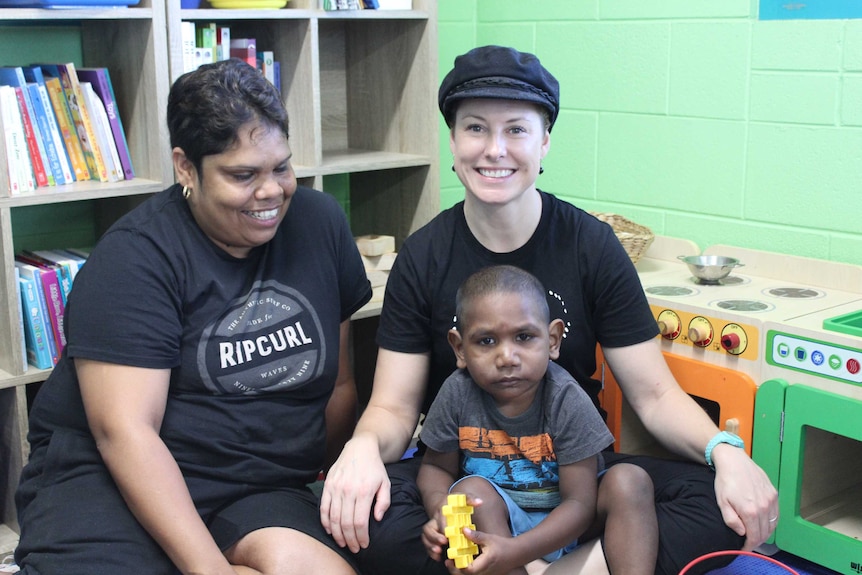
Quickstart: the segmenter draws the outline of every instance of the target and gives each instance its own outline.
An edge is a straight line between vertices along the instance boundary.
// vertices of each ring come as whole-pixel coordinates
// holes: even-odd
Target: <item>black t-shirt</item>
[[[323,463],[325,439],[324,411],[338,372],[339,325],[371,298],[371,289],[343,211],[329,195],[299,187],[274,238],[240,260],[215,247],[196,224],[178,186],[172,186],[123,217],[104,235],[76,277],[66,311],[67,346],[61,361],[39,393],[31,417],[31,436],[35,448],[57,428],[88,433],[72,358],[86,358],[123,365],[171,370],[169,396],[160,433],[185,474],[220,480],[270,485],[313,481]]]
[[[520,267],[534,274],[546,288],[552,318],[561,318],[565,324],[565,333],[558,364],[565,368],[585,389],[597,407],[600,382],[593,380],[597,342],[607,347],[620,347],[639,343],[657,336],[658,330],[635,269],[611,227],[572,205],[542,192],[542,216],[536,231],[524,246],[511,253],[494,253],[482,246],[467,227],[462,202],[443,212],[405,241],[388,280],[377,340],[380,347],[397,352],[431,354],[430,377],[422,409],[425,414],[443,382],[456,369],[455,358],[445,335],[454,326],[455,295],[459,286],[472,273],[488,265],[508,264]]]

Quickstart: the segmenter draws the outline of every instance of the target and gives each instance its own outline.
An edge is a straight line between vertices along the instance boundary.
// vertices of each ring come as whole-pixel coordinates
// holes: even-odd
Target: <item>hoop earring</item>
[[[451,167],[451,171],[454,172],[456,171],[454,164]]]
[[[192,190],[191,188],[187,186],[183,186],[182,193],[184,200],[188,200],[191,194]]]
[[[539,176],[540,175],[544,173],[544,169],[543,166],[540,166],[539,172]]]

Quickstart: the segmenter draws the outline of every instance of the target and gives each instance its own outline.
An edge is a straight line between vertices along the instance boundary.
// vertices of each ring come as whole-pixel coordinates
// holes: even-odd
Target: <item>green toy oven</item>
[[[779,493],[780,518],[772,541],[778,548],[846,575],[859,575],[862,571],[862,389],[859,385],[859,363],[862,358],[862,340],[853,335],[849,338],[821,337],[813,331],[808,334],[788,333],[784,329],[767,331],[766,361],[774,368],[764,371],[768,378],[758,389],[755,406],[753,458],[766,471]],[[820,361],[812,365],[811,356]]]

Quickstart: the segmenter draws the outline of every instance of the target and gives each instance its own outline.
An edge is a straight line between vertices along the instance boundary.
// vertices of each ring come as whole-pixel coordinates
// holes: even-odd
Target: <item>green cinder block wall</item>
[[[691,239],[702,248],[720,243],[862,265],[862,20],[757,20],[757,0],[579,0],[573,3],[548,0],[438,0],[440,76],[446,75],[456,55],[481,44],[504,44],[535,53],[560,82],[562,109],[538,186],[586,209],[618,213],[650,227],[655,233]],[[463,198],[463,190],[449,167],[448,131],[441,120],[441,206],[447,207]]]

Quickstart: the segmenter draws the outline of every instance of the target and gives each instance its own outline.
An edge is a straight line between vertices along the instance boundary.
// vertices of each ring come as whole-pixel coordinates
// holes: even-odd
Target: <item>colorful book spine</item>
[[[47,341],[48,335],[45,328],[44,319],[34,280],[31,278],[20,275],[20,270],[16,267],[19,274],[18,282],[23,311],[24,337],[26,358],[28,362],[38,369],[48,369],[54,366]]]
[[[50,138],[56,151],[58,157],[63,183],[70,183],[74,181],[71,162],[67,152],[63,137],[58,124],[56,116],[47,88],[42,70],[37,66],[27,66],[22,68],[24,76],[27,82],[36,84],[39,93],[39,97],[46,116]],[[62,180],[58,180],[58,184]]]
[[[18,66],[0,67],[0,84],[7,85],[14,87],[18,96],[22,116],[28,136],[28,144],[37,185],[41,186],[54,185],[55,181],[51,170],[40,127],[38,122],[22,68]]]
[[[217,26],[216,30],[217,50],[217,60],[226,60],[230,59],[230,47],[231,31],[229,26]]]
[[[50,66],[52,73],[55,71],[61,82],[69,107],[91,179],[108,182],[108,175],[104,165],[99,162],[96,155],[97,148],[95,144],[96,140],[88,112],[73,63],[57,64]],[[43,66],[43,70],[48,70],[49,66]]]
[[[37,298],[40,308],[41,314],[44,319],[45,333],[45,340],[51,359],[51,366],[56,365],[59,360],[59,353],[56,346],[56,339],[53,332],[53,327],[49,319],[48,300],[44,291],[44,285],[42,279],[42,268],[39,267],[22,260],[16,255],[15,262],[15,266],[19,268],[20,277],[28,278],[32,279]]]
[[[113,138],[105,107],[90,83],[81,81],[80,85],[89,111],[96,139],[96,146],[101,150],[103,159],[108,175],[108,180],[112,182],[124,179],[122,168]]]
[[[45,78],[46,87],[54,109],[59,127],[73,170],[75,181],[83,181],[91,179],[83,151],[65,94],[60,79],[56,77]]]
[[[22,121],[33,173],[35,177],[36,186],[48,186],[48,180],[44,165],[42,162],[37,136],[34,130],[34,121],[31,117],[26,104],[24,96],[24,90],[19,87],[14,87]]]
[[[104,105],[110,126],[113,139],[125,179],[133,179],[135,175],[124,127],[120,117],[115,93],[113,87],[110,74],[108,68],[80,68],[77,73],[80,79],[90,82]]]
[[[60,157],[56,148],[48,119],[47,112],[43,106],[42,100],[38,85],[34,83],[28,83],[27,87],[30,94],[30,98],[39,130],[41,136],[47,162],[46,171],[49,175],[49,185],[52,178],[55,184],[67,184],[61,165]]]
[[[20,273],[18,268],[14,268],[15,284],[17,288],[15,295],[17,302],[18,319],[20,338],[20,346],[21,368],[23,374],[28,370],[28,363],[26,339],[26,329],[24,321],[24,309],[23,294],[20,288]]]
[[[230,40],[230,56],[233,58],[237,58],[245,61],[253,67],[257,67],[256,39],[248,38],[235,38]]]

